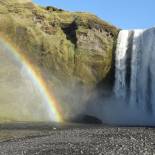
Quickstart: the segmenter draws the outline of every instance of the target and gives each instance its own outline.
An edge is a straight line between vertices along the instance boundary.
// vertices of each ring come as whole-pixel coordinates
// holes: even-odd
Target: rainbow
[[[35,85],[37,89],[41,94],[44,100],[48,107],[50,118],[51,121],[62,123],[63,121],[63,115],[62,110],[60,105],[52,94],[47,85],[47,84],[44,79],[40,71],[37,67],[33,65],[26,55],[22,54],[25,52],[23,52],[15,45],[11,43],[10,39],[1,33],[0,34],[0,43],[3,44],[14,57],[18,61],[22,64],[28,74],[29,77]]]

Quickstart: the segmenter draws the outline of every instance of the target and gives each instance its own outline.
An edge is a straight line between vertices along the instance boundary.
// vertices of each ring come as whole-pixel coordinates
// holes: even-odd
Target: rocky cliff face
[[[15,4],[11,3],[8,5],[0,1],[0,31],[10,37],[14,43],[18,45],[21,49],[27,52],[32,58],[32,55],[37,63],[56,75],[62,80],[62,77],[67,78],[75,78],[84,84],[95,84],[104,78],[108,72],[111,66],[113,44],[117,34],[117,29],[114,27],[92,15],[85,13],[71,13],[60,10],[52,7],[42,8],[36,6],[31,3],[23,4]],[[24,1],[19,2],[30,2],[30,0]]]
[[[17,45],[21,50],[25,52],[36,65],[40,67],[45,74],[51,86],[57,91],[57,87],[61,88],[62,92],[65,86],[65,91],[68,87],[68,92],[60,97],[63,102],[71,102],[75,99],[68,97],[66,101],[64,96],[74,93],[78,94],[79,91],[74,91],[75,87],[80,90],[80,95],[82,95],[81,88],[85,87],[92,87],[104,79],[110,70],[112,62],[112,53],[118,31],[117,28],[101,20],[95,16],[87,13],[82,13],[78,12],[72,13],[59,9],[52,7],[47,7],[45,8],[34,5],[30,0],[21,1],[15,0],[10,1],[5,1],[0,0],[0,32],[11,39],[13,43]],[[66,105],[66,109],[68,108]]]

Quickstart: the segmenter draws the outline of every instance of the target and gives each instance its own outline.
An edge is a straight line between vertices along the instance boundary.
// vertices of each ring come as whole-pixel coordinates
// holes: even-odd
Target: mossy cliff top
[[[8,4],[14,3],[12,4],[19,3],[32,3],[32,0],[0,0],[0,4],[1,3],[5,4],[3,3]]]
[[[31,3],[26,3],[24,4],[20,2],[29,2],[31,0],[21,1],[15,5],[14,2],[18,2],[18,0],[13,0],[8,3],[0,0],[0,31],[4,33],[11,38],[13,42],[17,44],[22,50],[27,52],[38,64],[62,80],[62,78],[65,79],[73,78],[79,81],[84,84],[95,84],[104,78],[109,70],[111,66],[112,52],[114,42],[118,31],[117,28],[101,20],[95,16],[87,13],[83,13],[77,12],[73,13],[50,7],[43,8],[38,6]]]
[[[117,28],[102,20],[95,16],[88,13],[75,12],[73,13],[52,7],[41,7],[34,4],[29,0],[0,0],[0,32],[11,39],[14,44],[15,44],[38,66],[46,76],[49,85],[60,94],[60,89],[64,94],[59,95],[64,103],[69,102],[70,109],[75,100],[74,97],[80,96],[80,101],[81,103],[84,92],[80,90],[86,87],[94,87],[108,75],[112,65],[112,54],[118,32]],[[83,98],[86,100],[87,96]],[[68,109],[67,105],[64,106]],[[76,94],[76,96],[70,94]],[[78,89],[81,91],[76,91]]]

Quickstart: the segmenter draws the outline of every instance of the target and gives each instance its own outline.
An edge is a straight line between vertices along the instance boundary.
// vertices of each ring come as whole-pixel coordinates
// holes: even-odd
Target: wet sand
[[[91,125],[62,125],[41,123],[37,124],[28,124],[18,123],[16,124],[6,124],[0,125],[0,155],[113,155],[111,154],[118,155],[124,155],[128,154],[135,155],[141,154],[151,155],[155,154],[155,129],[151,128],[142,128],[130,127],[126,128],[122,127],[120,128]]]

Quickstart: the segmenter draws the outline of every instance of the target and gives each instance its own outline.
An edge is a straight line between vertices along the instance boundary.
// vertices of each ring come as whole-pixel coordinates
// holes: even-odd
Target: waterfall
[[[109,95],[104,94],[95,98],[95,103],[93,100],[93,105],[91,109],[96,117],[102,120],[103,123],[108,124],[114,125],[133,126],[155,126],[155,27],[150,29],[123,30],[120,31],[118,36],[115,54],[115,77],[114,81],[113,92]]]
[[[137,108],[143,110],[145,116],[145,112],[148,114],[153,115],[154,112],[155,114],[155,28],[150,28],[152,29],[144,30],[121,30],[118,37],[116,53],[115,64],[115,80],[114,91],[116,98],[118,98],[125,101],[126,106],[131,107],[137,109]]]
[[[115,84],[115,90],[114,90],[117,97],[120,97],[125,98],[126,94],[126,63],[127,53],[128,45],[129,31],[127,30],[122,30],[119,34],[117,43],[116,56],[116,63],[115,67],[116,65]]]

